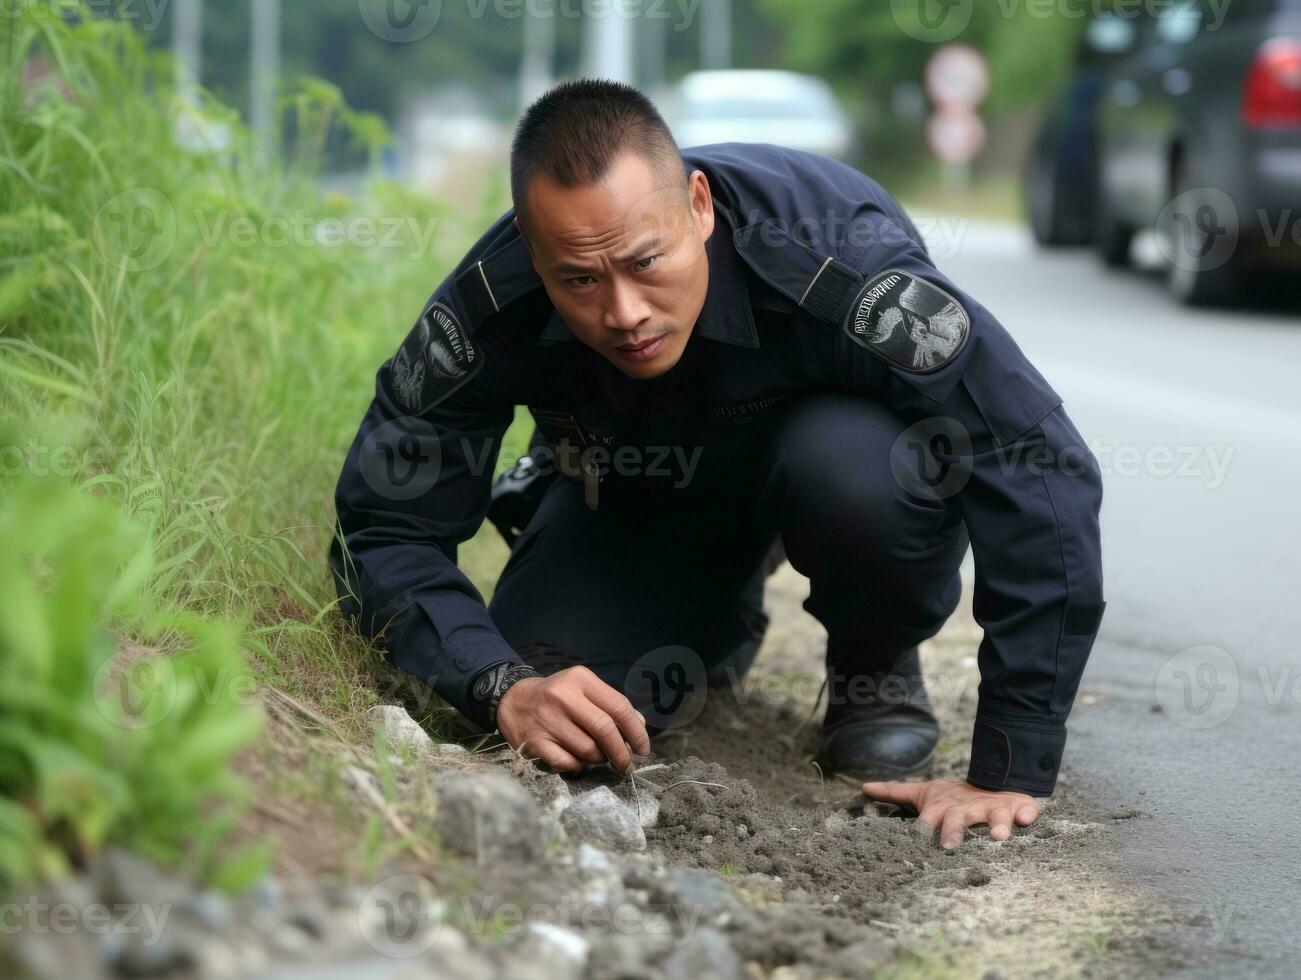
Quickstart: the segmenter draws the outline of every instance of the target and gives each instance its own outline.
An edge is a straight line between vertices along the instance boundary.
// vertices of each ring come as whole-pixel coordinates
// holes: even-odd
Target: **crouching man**
[[[1098,521],[1102,485],[1096,463],[1054,392],[992,315],[935,268],[912,221],[879,184],[828,158],[766,145],[720,144],[680,150],[650,102],[623,84],[585,80],[560,85],[533,104],[519,124],[510,158],[513,208],[494,222],[435,291],[408,337],[378,372],[375,394],[343,469],[336,496],[339,532],[331,558],[346,613],[385,644],[394,663],[423,680],[472,721],[560,771],[608,760],[622,771],[686,710],[706,710],[709,687],[742,676],[764,635],[763,577],[784,557],[812,582],[806,607],[827,629],[828,704],[817,759],[824,769],[862,780],[868,796],[910,805],[954,847],[970,824],[987,823],[995,840],[1032,821],[1058,778],[1071,706],[1104,609]],[[969,546],[974,551],[981,684],[967,780],[900,782],[930,766],[938,733],[918,665],[917,644],[937,633],[960,599],[960,566]],[[457,548],[480,528],[490,509],[513,548],[489,606],[456,565]],[[499,447],[519,405],[538,423],[531,454],[493,486]]]

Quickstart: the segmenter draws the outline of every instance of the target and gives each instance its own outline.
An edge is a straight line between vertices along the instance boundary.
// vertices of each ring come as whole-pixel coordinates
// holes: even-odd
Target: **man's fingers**
[[[558,772],[577,772],[585,768],[581,761],[552,741],[543,739],[533,740],[526,740],[518,747],[527,757],[540,759],[552,769]]]
[[[609,714],[589,701],[584,700],[580,703],[569,705],[570,716],[587,735],[591,737],[616,769],[621,772],[626,772],[631,768],[632,757],[619,726]]]
[[[951,806],[944,815],[941,828],[940,837],[941,846],[947,849],[956,848],[963,842],[964,832],[970,822],[979,822],[979,820],[969,820],[968,812],[957,806]]]
[[[923,807],[918,816],[918,821],[934,831],[938,830],[944,816],[949,808],[947,804],[931,804]]]
[[[597,764],[606,761],[606,755],[593,739],[577,725],[566,719],[560,719],[549,725],[549,733],[558,745],[573,756],[590,764]]]
[[[992,810],[987,819],[990,831],[990,838],[995,841],[1004,841],[1011,837],[1013,816],[1011,809],[1004,807]]]
[[[596,683],[590,685],[585,692],[590,700],[609,715],[618,726],[626,742],[630,744],[635,752],[640,755],[649,755],[651,750],[650,741],[644,718],[624,695],[597,677]]]
[[[920,812],[925,794],[925,783],[885,782],[866,782],[862,784],[862,792],[870,798],[886,802],[911,806]]]
[[[1015,820],[1021,826],[1028,826],[1036,820],[1039,814],[1039,806],[1034,800],[1021,805],[1017,810]]]

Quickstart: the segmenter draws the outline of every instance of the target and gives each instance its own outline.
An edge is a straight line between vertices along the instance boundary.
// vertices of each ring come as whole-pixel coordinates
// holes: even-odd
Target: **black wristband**
[[[501,699],[511,686],[525,678],[543,676],[531,666],[510,661],[501,661],[490,665],[477,672],[467,686],[467,700],[470,710],[467,716],[484,731],[497,730],[496,715]]]

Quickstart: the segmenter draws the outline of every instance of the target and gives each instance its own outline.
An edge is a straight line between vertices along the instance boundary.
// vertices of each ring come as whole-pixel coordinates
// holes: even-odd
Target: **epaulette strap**
[[[802,304],[803,308],[816,317],[837,324],[842,322],[863,279],[854,269],[829,256],[827,262],[810,284]]]
[[[734,235],[734,244],[738,253],[762,280],[815,317],[837,325],[842,322],[864,277],[850,266],[794,237],[777,221],[769,219],[739,229]]]
[[[501,311],[525,294],[542,287],[542,283],[535,271],[522,239],[516,238],[472,264],[457,277],[455,284],[466,310],[470,332],[475,332],[485,320]]]

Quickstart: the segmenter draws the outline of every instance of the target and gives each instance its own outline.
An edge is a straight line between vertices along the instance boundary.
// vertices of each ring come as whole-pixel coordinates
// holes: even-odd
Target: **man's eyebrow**
[[[614,257],[615,264],[625,264],[645,257],[650,253],[662,247],[662,241],[657,237],[640,244],[623,255]],[[557,274],[566,275],[587,275],[596,269],[597,265],[583,265],[570,262],[563,262],[553,267],[553,271]]]

